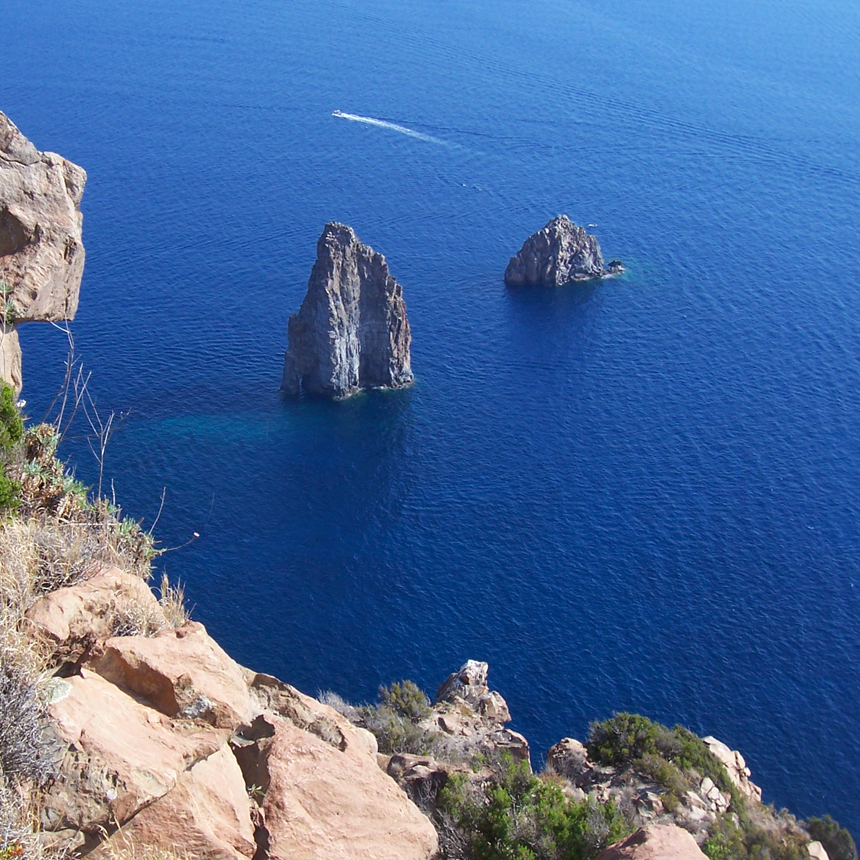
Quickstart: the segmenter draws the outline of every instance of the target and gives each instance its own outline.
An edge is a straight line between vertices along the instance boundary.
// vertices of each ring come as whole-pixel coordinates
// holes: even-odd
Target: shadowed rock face
[[[572,223],[566,215],[560,215],[553,219],[541,230],[529,237],[516,257],[511,259],[505,273],[505,283],[509,286],[560,286],[573,281],[591,280],[622,272],[623,267],[620,261],[612,261],[606,268],[598,241],[583,228]]]
[[[86,180],[86,171],[58,155],[48,152],[39,152],[4,114],[0,113],[0,283],[2,289],[0,321],[0,376],[17,389],[21,388],[20,354],[15,326],[22,322],[71,320],[76,313],[84,261],[84,250],[81,237],[82,217],[79,206]]]
[[[384,257],[360,242],[351,227],[333,222],[326,225],[317,245],[317,259],[310,276],[307,293],[299,312],[291,316],[288,329],[289,345],[285,359],[282,389],[291,394],[304,392],[338,398],[347,397],[364,388],[402,388],[413,383],[410,359],[411,334],[401,287],[390,274]]]

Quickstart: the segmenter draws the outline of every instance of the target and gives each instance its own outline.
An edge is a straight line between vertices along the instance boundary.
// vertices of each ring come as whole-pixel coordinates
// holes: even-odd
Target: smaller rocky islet
[[[352,227],[336,222],[327,223],[317,243],[317,257],[300,310],[289,318],[288,339],[281,388],[290,395],[304,393],[342,399],[367,388],[406,388],[414,382],[411,366],[411,332],[401,286],[391,274],[383,256],[359,241]],[[566,215],[558,215],[526,240],[519,253],[510,260],[504,276],[506,286],[556,286],[613,276],[625,271],[622,263],[615,259],[605,266],[598,240],[583,228],[572,223]]]

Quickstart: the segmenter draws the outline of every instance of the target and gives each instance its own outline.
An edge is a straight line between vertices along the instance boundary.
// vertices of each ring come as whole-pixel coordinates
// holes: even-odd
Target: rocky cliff
[[[400,284],[391,276],[384,257],[360,242],[351,227],[333,222],[326,225],[317,244],[317,257],[309,281],[307,294],[298,313],[291,316],[288,327],[289,345],[285,359],[282,389],[291,394],[303,392],[343,399],[365,388],[403,388],[413,383],[410,355],[411,335]]]
[[[509,286],[559,286],[575,281],[592,280],[620,273],[623,269],[621,262],[614,260],[606,267],[597,238],[587,233],[585,229],[572,223],[566,215],[559,215],[548,222],[546,226],[526,240],[518,254],[510,260],[505,273],[505,283]]]
[[[437,842],[433,827],[396,784],[377,767],[375,738],[326,706],[274,678],[241,668],[210,638],[201,624],[182,620],[178,627],[171,624],[149,588],[138,578],[114,567],[96,569],[83,581],[37,599],[26,614],[39,641],[51,649],[55,676],[48,684],[49,713],[58,749],[58,771],[41,798],[42,839],[94,858],[112,858],[124,847],[158,846],[181,857],[226,860],[326,858],[379,858],[425,860],[434,854]],[[116,618],[145,617],[147,624],[122,628]]]
[[[20,351],[16,327],[22,322],[71,320],[75,315],[84,263],[84,250],[81,237],[82,217],[79,207],[87,175],[82,168],[51,152],[39,152],[4,114],[0,113],[0,299],[3,303],[0,315],[0,377],[19,391],[22,384]]]

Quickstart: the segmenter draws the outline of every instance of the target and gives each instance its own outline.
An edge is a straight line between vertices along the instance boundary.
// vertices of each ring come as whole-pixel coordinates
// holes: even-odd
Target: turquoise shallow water
[[[468,657],[489,660],[492,680],[538,753],[565,734],[584,736],[588,721],[625,708],[715,735],[743,751],[767,798],[802,815],[828,813],[860,831],[858,570],[860,485],[860,257],[856,234],[860,180],[859,11],[851,3],[505,2],[182,2],[33,4],[6,0],[0,39],[0,106],[39,147],[58,151],[89,169],[84,205],[88,260],[75,336],[101,410],[128,414],[109,451],[107,468],[126,510],[152,521],[167,490],[156,532],[165,547],[194,543],[162,558],[167,571],[185,581],[196,614],[236,658],[311,691],[332,688],[353,699],[371,699],[378,683],[410,676],[429,689]],[[341,404],[285,401],[277,392],[289,313],[300,305],[322,224],[344,220],[386,257],[404,289],[414,336],[414,390],[363,396]],[[553,291],[506,291],[501,273],[526,236],[561,211],[595,228],[607,256],[625,259],[629,272],[618,281]],[[47,325],[23,329],[27,408],[38,418],[61,380],[65,338]],[[97,474],[83,438],[66,446],[87,481]],[[334,117],[335,109],[373,122]]]

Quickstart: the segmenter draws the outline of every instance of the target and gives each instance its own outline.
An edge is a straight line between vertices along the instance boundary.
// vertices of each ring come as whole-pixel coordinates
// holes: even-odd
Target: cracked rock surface
[[[0,295],[3,305],[0,315],[0,376],[19,391],[21,387],[21,361],[16,326],[23,322],[72,320],[76,312],[85,257],[81,234],[82,216],[79,208],[87,176],[83,169],[57,154],[39,151],[4,114],[0,112]]]
[[[539,231],[528,238],[516,256],[511,259],[505,272],[505,283],[509,286],[561,286],[571,282],[598,279],[623,272],[621,261],[614,260],[606,267],[598,241],[583,228],[572,223],[566,215],[559,215],[551,220]]]
[[[288,342],[281,388],[289,394],[307,393],[341,399],[367,388],[404,388],[413,383],[410,354],[411,336],[401,285],[392,277],[384,257],[359,241],[354,231],[346,225],[332,222],[326,225],[317,243],[317,258],[310,277],[306,296],[298,313],[289,317]]]

